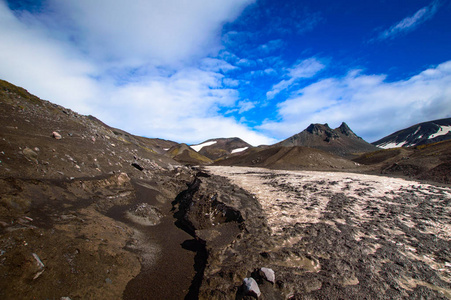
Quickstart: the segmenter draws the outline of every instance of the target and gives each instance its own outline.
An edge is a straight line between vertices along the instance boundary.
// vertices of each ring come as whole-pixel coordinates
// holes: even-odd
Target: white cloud
[[[451,97],[451,60],[426,70],[408,79],[394,82],[387,82],[385,75],[364,75],[358,70],[350,72],[342,78],[326,78],[301,89],[294,96],[278,105],[279,122],[267,120],[258,128],[278,138],[286,138],[304,129],[311,123],[328,123],[333,126],[337,126],[343,121],[347,122],[356,133],[371,142],[400,129],[428,120],[450,117]]]
[[[282,91],[287,89],[297,82],[300,79],[306,78],[310,78],[314,76],[325,67],[320,61],[313,57],[301,61],[296,63],[293,67],[287,70],[287,75],[285,75],[289,78],[285,80],[285,79],[276,84],[272,86],[271,90],[266,93],[267,99],[272,99],[278,94]]]
[[[240,67],[255,67],[256,65],[255,61],[244,58],[240,59],[240,60],[236,62],[236,65]]]
[[[250,110],[256,107],[257,102],[253,102],[248,100],[243,100],[245,101],[239,101],[237,106],[239,107],[239,114],[241,114]]]
[[[414,29],[419,25],[432,17],[437,11],[440,4],[439,1],[433,1],[431,4],[418,10],[414,15],[405,18],[399,22],[388,29],[384,31],[379,35],[378,39],[382,40],[386,39],[390,39],[395,37],[402,33],[410,31]]]
[[[61,104],[87,114],[91,113],[92,109],[89,104],[90,99],[98,96],[96,84],[92,77],[97,75],[100,69],[85,59],[76,51],[50,38],[46,33],[44,28],[38,24],[29,25],[22,23],[13,15],[4,2],[0,0],[0,74],[1,78],[11,81],[46,99],[56,100]]]
[[[194,0],[190,1],[178,0],[167,0],[163,1],[155,0],[64,0],[49,0],[49,5],[60,22],[66,25],[63,29],[73,29],[71,33],[84,47],[91,55],[107,60],[118,60],[125,61],[130,64],[148,62],[159,65],[171,65],[197,57],[202,57],[218,50],[220,43],[220,31],[224,23],[234,20],[246,6],[255,0],[220,0],[216,1]]]
[[[207,71],[217,72],[221,72],[226,73],[232,70],[234,70],[238,68],[234,66],[233,66],[225,61],[215,58],[205,58],[201,61],[201,65],[200,68]]]
[[[200,69],[189,63],[210,52],[219,40],[220,28],[224,22],[232,20],[250,0],[206,1],[49,1],[53,14],[35,16],[30,14],[14,15],[4,3],[0,0],[0,78],[21,86],[40,97],[62,105],[84,114],[93,114],[110,125],[141,135],[175,140],[181,142],[197,142],[213,137],[238,136],[253,144],[270,143],[272,140],[227,117],[221,116],[218,112],[221,108],[234,107],[238,99],[238,91],[232,87],[238,83],[226,79],[222,74],[236,68],[221,59],[201,58]],[[60,25],[59,29],[54,28],[54,24]],[[71,32],[63,31],[70,27]]]

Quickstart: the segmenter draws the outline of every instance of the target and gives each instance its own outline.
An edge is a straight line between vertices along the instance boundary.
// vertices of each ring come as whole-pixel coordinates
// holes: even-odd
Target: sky
[[[110,125],[137,135],[193,144],[220,137],[239,137],[253,145],[270,144],[283,140],[303,130],[311,123],[328,123],[333,129],[345,121],[355,133],[370,142],[417,123],[451,116],[451,0],[358,0],[214,0],[0,0],[0,78],[23,87],[33,94],[86,115],[93,115]]]

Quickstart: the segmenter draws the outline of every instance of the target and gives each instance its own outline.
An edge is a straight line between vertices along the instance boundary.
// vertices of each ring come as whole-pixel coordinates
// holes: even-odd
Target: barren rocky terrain
[[[431,185],[394,178],[349,173],[302,171],[282,171],[253,168],[223,167],[207,167],[211,173],[228,178],[233,183],[252,194],[261,206],[261,210],[270,232],[264,244],[253,249],[254,253],[263,257],[255,267],[269,267],[275,270],[276,279],[280,280],[280,294],[297,299],[451,299],[451,293],[451,188]]]
[[[305,147],[274,148],[250,153],[241,163],[276,168],[301,168],[305,171],[288,171],[260,168],[220,166],[188,167],[172,159],[165,149],[179,147],[176,142],[138,137],[106,125],[92,116],[82,116],[70,110],[40,99],[9,83],[0,80],[0,299],[250,299],[259,293],[247,291],[243,281],[259,289],[261,299],[451,299],[451,189],[449,185],[439,185],[388,177],[343,172],[374,172],[373,163],[386,163],[386,156],[392,157],[392,152],[375,153],[362,158],[370,167]],[[395,153],[396,158],[411,163],[425,157],[431,162],[427,166],[449,164],[449,144],[440,143],[408,156]],[[448,183],[446,166],[425,179]],[[182,153],[182,159],[193,158]]]

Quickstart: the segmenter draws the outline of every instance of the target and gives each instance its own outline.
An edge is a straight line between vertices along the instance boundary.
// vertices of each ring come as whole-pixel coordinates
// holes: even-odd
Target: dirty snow
[[[198,152],[204,147],[213,145],[214,144],[218,142],[216,141],[209,141],[211,142],[206,142],[201,144],[189,146],[193,149]]]
[[[436,133],[429,136],[428,139],[430,139],[440,136],[448,134],[451,130],[451,126],[440,126],[440,127]]]
[[[398,143],[394,142],[388,143],[384,143],[376,146],[383,149],[388,149],[401,147],[406,144],[406,141],[405,141]]]
[[[275,246],[270,250],[273,256],[282,258],[273,262],[276,267],[291,268],[289,272],[302,276],[307,272],[315,273],[324,269],[319,257],[330,266],[352,266],[348,274],[338,275],[342,286],[366,285],[370,282],[386,282],[389,278],[408,291],[412,291],[413,284],[409,284],[405,281],[415,278],[423,279],[414,283],[428,288],[445,297],[451,296],[451,258],[448,254],[451,237],[451,187],[441,187],[403,179],[353,173],[335,172],[269,170],[264,168],[207,166],[207,170],[213,174],[225,177],[254,196],[259,202],[271,233],[270,237]],[[372,270],[360,270],[359,259],[372,266]],[[434,280],[426,280],[433,272],[436,276]],[[416,268],[410,268],[414,263]]]
[[[244,147],[242,148],[237,148],[231,151],[232,155],[234,153],[238,153],[244,151],[248,149],[248,147]]]

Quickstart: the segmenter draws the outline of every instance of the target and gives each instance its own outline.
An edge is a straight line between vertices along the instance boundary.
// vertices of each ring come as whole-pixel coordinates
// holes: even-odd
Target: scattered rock
[[[243,280],[244,290],[246,295],[251,295],[257,297],[257,298],[260,297],[261,293],[257,283],[251,276],[250,278],[246,278]]]
[[[30,160],[36,162],[34,163],[38,163],[37,159],[38,155],[36,152],[29,148],[27,146],[22,152],[25,157]]]
[[[265,279],[270,282],[274,284],[275,282],[275,273],[272,269],[264,267],[260,269],[264,276],[262,277]]]
[[[140,203],[128,211],[126,215],[131,220],[139,224],[147,226],[153,226],[159,224],[161,219],[163,215],[159,209],[146,203]]]
[[[55,131],[53,132],[52,133],[52,137],[58,140],[62,139],[61,133],[60,135],[59,133]]]
[[[125,183],[130,182],[130,178],[127,173],[122,173],[124,172],[120,173],[117,179],[118,185],[123,185]]]
[[[145,170],[144,169],[144,168],[140,166],[140,165],[136,163],[132,163],[131,165],[137,169],[141,171]]]
[[[44,267],[45,267],[44,265],[37,254],[36,253],[32,253],[32,255],[36,261],[38,269],[38,271],[33,278],[33,280],[37,279],[44,271],[45,270]]]

